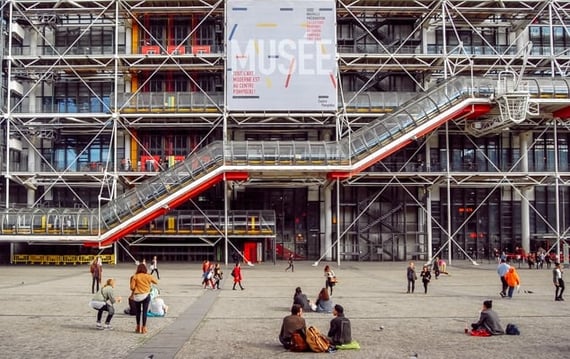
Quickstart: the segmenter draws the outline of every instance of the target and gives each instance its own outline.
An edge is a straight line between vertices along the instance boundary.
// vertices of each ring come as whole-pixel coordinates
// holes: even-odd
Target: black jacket
[[[339,315],[331,320],[328,335],[334,345],[347,344],[352,341],[351,332],[351,327],[350,320],[343,315]]]

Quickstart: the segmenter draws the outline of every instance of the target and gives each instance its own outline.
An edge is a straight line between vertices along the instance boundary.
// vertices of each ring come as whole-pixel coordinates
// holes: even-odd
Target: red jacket
[[[235,266],[233,270],[234,278],[234,282],[238,282],[242,280],[241,269],[241,267],[239,266]]]

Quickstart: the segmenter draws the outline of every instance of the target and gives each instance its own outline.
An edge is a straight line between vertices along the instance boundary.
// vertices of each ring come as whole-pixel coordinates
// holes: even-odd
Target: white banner
[[[230,111],[242,110],[261,111],[321,111],[334,112],[337,108],[337,90],[336,31],[335,26],[336,18],[335,1],[331,0],[228,0],[226,4],[227,24],[226,33],[227,55],[226,104]]]

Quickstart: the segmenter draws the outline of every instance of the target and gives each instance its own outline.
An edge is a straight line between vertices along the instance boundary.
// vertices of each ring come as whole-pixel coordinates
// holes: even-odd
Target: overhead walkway
[[[443,83],[403,104],[400,109],[373,122],[337,142],[262,141],[256,142],[242,141],[214,142],[190,155],[186,159],[137,187],[128,191],[97,209],[56,209],[51,215],[44,213],[42,209],[5,209],[0,212],[0,240],[9,241],[82,242],[89,246],[107,246],[150,223],[157,218],[166,214],[191,198],[222,181],[245,181],[251,178],[289,178],[326,177],[330,179],[340,179],[349,178],[432,131],[448,121],[463,118],[476,118],[490,111],[494,103],[497,81],[488,79],[475,79],[458,77]],[[566,80],[539,79],[533,82],[535,94],[545,106],[549,99],[565,106],[570,106],[570,86]],[[231,233],[232,228],[226,228],[224,221],[219,229],[224,233]],[[271,227],[270,221],[260,217],[258,221]]]

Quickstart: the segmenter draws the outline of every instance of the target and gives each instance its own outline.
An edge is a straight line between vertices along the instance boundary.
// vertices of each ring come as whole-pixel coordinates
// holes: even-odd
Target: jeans
[[[508,285],[504,276],[503,276],[501,277],[500,277],[502,285],[502,288],[501,293],[504,295],[508,294],[507,293],[507,291]]]
[[[152,275],[155,271],[157,275],[157,279],[160,279],[158,268],[154,268],[154,270],[153,268],[150,274]]]
[[[563,298],[562,297],[563,293],[565,289],[565,284],[562,278],[558,279],[558,284],[556,287],[555,295],[555,299]]]
[[[93,276],[92,279],[92,294],[94,294],[97,291],[98,292],[100,288],[100,279],[97,277]],[[96,287],[96,291],[95,290],[95,285]]]
[[[112,318],[115,312],[114,307],[112,304],[106,304],[98,310],[97,317],[97,322],[100,323],[104,311],[108,312],[105,322],[105,324],[110,324]]]
[[[415,280],[411,279],[408,279],[408,291],[406,292],[410,293],[414,293],[415,287]]]
[[[509,286],[508,289],[508,294],[507,294],[509,298],[512,298],[515,287],[513,287]]]
[[[141,317],[142,319],[142,326],[146,326],[147,318],[147,314],[150,302],[150,295],[146,295],[148,296],[143,300],[139,302],[135,302],[136,314],[135,312],[137,326],[141,326]]]

